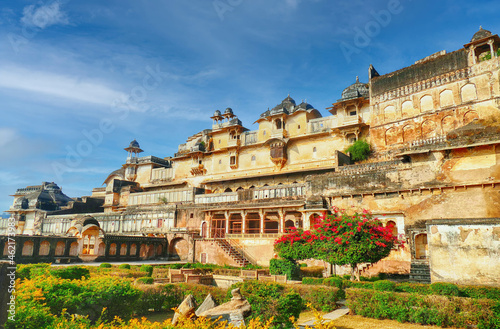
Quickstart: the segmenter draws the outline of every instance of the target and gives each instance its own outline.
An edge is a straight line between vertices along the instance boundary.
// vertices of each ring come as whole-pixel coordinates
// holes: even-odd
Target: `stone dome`
[[[314,107],[310,104],[306,102],[301,102],[297,107],[297,109],[306,109],[304,110],[314,109]]]
[[[221,116],[221,112],[218,110],[215,111],[213,116],[216,117]]]
[[[139,143],[134,139],[131,143],[130,141],[129,148],[140,148]]]
[[[289,95],[280,103],[283,105],[287,105],[291,104],[295,106],[296,104],[296,103],[293,98],[289,97],[291,96]]]
[[[231,114],[232,115],[233,114],[233,110],[232,109],[228,107],[228,109],[227,107],[224,113],[225,114]]]
[[[369,97],[369,89],[368,84],[362,83],[359,81],[359,77],[356,77],[356,82],[348,87],[342,92],[342,96],[341,100],[345,100],[357,98],[361,97],[365,97],[365,98]]]
[[[491,31],[486,30],[481,27],[483,26],[481,26],[478,32],[475,33],[471,41],[472,42],[480,40],[485,38],[490,37],[493,35]]]

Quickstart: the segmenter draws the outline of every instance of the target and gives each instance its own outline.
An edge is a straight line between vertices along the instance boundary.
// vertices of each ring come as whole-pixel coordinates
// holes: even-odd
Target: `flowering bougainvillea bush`
[[[402,246],[403,242],[399,240],[397,236],[393,235],[391,226],[384,227],[381,221],[376,218],[367,210],[360,212],[350,212],[337,208],[333,208],[334,214],[320,217],[312,226],[310,230],[304,230],[292,228],[289,233],[276,240],[274,244],[275,250],[281,258],[294,260],[315,259],[323,260],[329,263],[339,265],[350,265],[352,269],[351,280],[356,273],[357,265],[361,263],[373,263],[388,256],[392,248]]]

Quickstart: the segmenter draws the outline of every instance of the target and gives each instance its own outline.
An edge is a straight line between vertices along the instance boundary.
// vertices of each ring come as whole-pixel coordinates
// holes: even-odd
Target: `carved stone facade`
[[[500,220],[500,80],[499,37],[481,29],[463,48],[451,53],[439,52],[400,70],[382,76],[370,65],[367,84],[356,79],[328,109],[332,115],[323,118],[319,111],[305,101],[298,104],[289,96],[276,106],[262,113],[257,120],[258,130],[251,131],[244,127],[231,108],[213,113],[213,126],[189,137],[173,157],[137,157],[142,150],[134,140],[126,150],[129,154],[125,164],[105,179],[106,188],[94,188],[92,197],[103,201],[103,212],[88,213],[98,222],[102,235],[95,237],[109,240],[139,236],[164,239],[162,255],[197,261],[242,265],[249,262],[266,265],[273,256],[273,241],[292,226],[308,229],[314,220],[333,206],[342,208],[369,209],[385,223],[395,225],[396,233],[408,241],[408,249],[393,251],[389,257],[372,266],[362,266],[366,275],[378,272],[409,273],[415,281],[450,281],[499,285],[500,265],[488,258],[499,257],[493,250],[500,250],[500,240],[497,230]],[[69,235],[75,215],[46,211],[40,218],[40,228],[23,233]],[[477,233],[468,235],[489,246],[477,266],[487,267],[479,280],[467,271],[460,275],[465,261],[478,256],[473,241],[455,240],[456,232],[470,229]],[[369,159],[354,165],[343,151],[357,139],[366,139],[371,145],[373,152]],[[11,211],[14,217],[21,215],[15,201]],[[462,259],[455,263],[447,260],[458,256]],[[128,253],[132,247],[125,243],[125,249]],[[442,232],[441,241],[436,236],[437,232]],[[0,222],[0,230],[7,225]]]

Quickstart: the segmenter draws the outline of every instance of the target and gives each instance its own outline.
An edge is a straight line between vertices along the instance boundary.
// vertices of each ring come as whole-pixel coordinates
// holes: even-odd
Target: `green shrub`
[[[344,279],[340,277],[333,276],[325,279],[324,280],[324,284],[328,286],[336,287],[340,289],[343,289],[344,287]]]
[[[165,309],[170,310],[170,309],[178,307],[179,305],[183,300],[183,295],[181,290],[179,286],[175,284],[166,284],[163,288],[163,293],[165,296],[165,300],[163,306]]]
[[[457,286],[450,283],[438,282],[436,283],[432,283],[430,286],[431,291],[436,294],[438,295],[453,296],[459,296],[460,292]]]
[[[500,288],[498,287],[475,286],[459,286],[460,294],[461,296],[473,298],[486,298],[500,301]]]
[[[430,286],[429,284],[413,283],[408,282],[404,282],[396,285],[396,290],[394,291],[400,292],[415,293],[425,295],[431,294]]]
[[[252,264],[248,264],[243,267],[242,268],[242,269],[247,270],[252,270],[263,269],[264,267],[257,265]]]
[[[313,308],[319,311],[328,312],[333,311],[336,307],[336,302],[339,300],[344,298],[344,291],[334,287],[329,287],[314,285],[315,286],[305,285],[294,285],[289,288],[297,292],[303,300],[304,304],[311,304]]]
[[[118,268],[123,269],[131,269],[131,266],[128,264],[122,264],[118,266]]]
[[[288,280],[294,280],[298,279],[300,274],[299,270],[300,268],[296,261],[291,259],[270,259],[270,274],[275,275],[286,275]]]
[[[425,325],[437,325],[443,327],[453,326],[458,327],[466,327],[470,325],[476,325],[480,328],[495,328],[496,324],[500,318],[500,314],[495,311],[495,301],[486,299],[473,299],[449,296],[423,295],[381,291],[362,289],[353,289],[351,288],[346,290],[346,295],[347,305],[353,314],[379,319],[392,319],[401,322],[408,322],[419,323]]]
[[[152,276],[153,271],[153,267],[152,265],[148,265],[144,264],[145,265],[141,265],[140,270],[140,271],[145,272],[147,272],[147,276]]]
[[[343,283],[345,288],[353,288],[370,289],[374,289],[374,284],[373,282],[369,282],[357,281],[344,280],[344,282]]]
[[[303,278],[302,279],[302,284],[311,285],[319,285],[324,284],[324,278],[317,278],[309,277],[305,277]]]
[[[300,275],[303,277],[309,277],[322,278],[323,276],[324,267],[322,266],[314,266],[312,267],[300,267]]]
[[[279,326],[282,324],[287,328],[291,328],[292,324],[290,317],[298,318],[300,312],[303,308],[303,301],[299,294],[293,291],[286,291],[284,286],[273,282],[261,282],[253,280],[236,283],[231,286],[227,293],[230,298],[230,291],[235,288],[239,287],[243,296],[248,300],[252,308],[252,313],[251,318],[259,318],[264,321],[266,321],[273,317],[273,326]]]
[[[144,284],[153,284],[154,282],[154,278],[147,276],[143,277],[141,277],[136,280],[136,282]]]
[[[191,294],[195,299],[199,306],[202,303],[208,294],[211,294],[216,301],[220,304],[224,303],[230,300],[227,294],[227,289],[217,287],[198,284],[179,283],[178,286],[182,295],[182,299]]]
[[[113,266],[109,263],[102,263],[98,266],[101,268],[110,268]]]
[[[364,140],[358,140],[352,144],[349,148],[347,148],[346,152],[350,153],[350,156],[353,161],[359,161],[366,160],[368,157],[371,151],[370,146],[370,144]]]
[[[396,283],[388,280],[382,280],[374,282],[373,287],[375,290],[384,291],[395,291],[396,289]]]
[[[47,263],[41,263],[37,264],[20,264],[16,266],[16,279],[20,279],[22,280],[27,279],[31,279],[33,274],[33,276],[39,275],[41,271],[44,272],[48,272],[51,264]]]
[[[88,268],[80,266],[68,266],[70,267],[65,267],[51,268],[49,273],[56,277],[63,279],[75,280],[79,280],[83,278],[87,279],[90,278],[90,272]]]
[[[45,307],[49,308],[51,314],[60,316],[65,308],[68,314],[77,314],[88,317],[90,321],[95,321],[100,317],[105,321],[112,320],[116,315],[123,319],[129,319],[134,311],[135,304],[142,293],[137,289],[131,286],[130,281],[112,277],[101,277],[91,278],[87,280],[72,280],[57,278],[53,276],[35,278],[29,285],[19,285],[16,289],[16,302],[19,302],[16,308],[16,312],[22,309],[23,303],[33,301],[29,304],[30,310]],[[38,291],[36,300],[33,297],[34,290]],[[102,314],[104,308],[106,308],[106,312]],[[39,328],[45,328],[45,326],[39,326]]]
[[[16,311],[14,321],[8,320],[5,324],[5,329],[18,329],[16,328],[32,329],[47,328],[51,326],[54,321],[54,316],[50,313],[50,309],[46,306],[40,304],[33,300],[20,300],[16,298]]]
[[[140,315],[144,315],[148,314],[151,309],[155,312],[161,312],[167,297],[162,286],[141,286],[140,289],[142,293],[138,301],[135,309],[136,313]]]

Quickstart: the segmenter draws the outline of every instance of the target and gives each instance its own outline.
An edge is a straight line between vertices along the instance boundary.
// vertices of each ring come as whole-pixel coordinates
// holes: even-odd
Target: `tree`
[[[373,263],[388,256],[393,247],[402,245],[402,241],[392,234],[392,226],[384,227],[380,221],[365,210],[361,213],[350,214],[344,210],[334,208],[335,214],[323,217],[313,225],[312,229],[307,231],[295,230],[275,241],[275,249],[280,257],[297,260],[313,258],[323,260],[329,263],[339,265],[350,265],[352,269],[351,280],[355,275],[359,278],[357,271],[357,265],[361,263]]]
[[[368,157],[371,151],[370,144],[364,140],[358,140],[352,144],[346,151],[346,152],[350,153],[350,156],[353,161],[359,161],[366,160]]]

